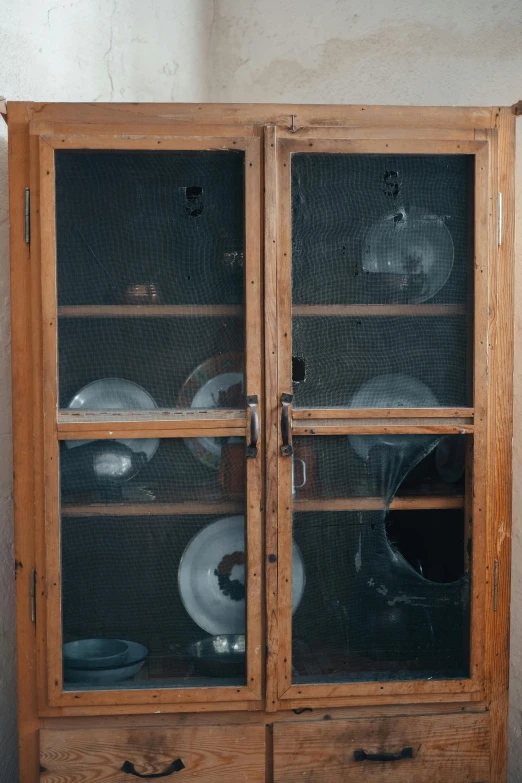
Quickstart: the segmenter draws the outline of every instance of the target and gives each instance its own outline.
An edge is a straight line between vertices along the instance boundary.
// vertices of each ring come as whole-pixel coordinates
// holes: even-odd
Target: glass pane
[[[293,616],[293,683],[462,678],[469,676],[470,614],[470,521],[465,519],[466,489],[464,482],[466,442],[463,436],[319,436],[294,438],[293,537],[301,555],[307,578],[302,599]]]
[[[292,235],[293,357],[300,374],[294,374],[295,405],[299,407],[390,407],[384,399],[363,405],[357,394],[371,379],[389,373],[421,381],[427,389],[419,396],[408,379],[396,404],[400,407],[432,407],[470,404],[470,334],[472,306],[473,238],[473,156],[406,155],[402,156],[298,153],[292,155]]]
[[[56,151],[56,191],[59,370],[59,406],[67,407],[86,385],[100,379],[122,378],[145,388],[141,407],[243,408],[243,388],[241,358],[244,347],[244,154],[240,151]]]
[[[245,566],[245,443],[243,438],[202,438],[198,439],[144,439],[61,443],[61,517],[62,609],[64,652],[64,686],[66,690],[246,685],[245,628],[246,585]]]

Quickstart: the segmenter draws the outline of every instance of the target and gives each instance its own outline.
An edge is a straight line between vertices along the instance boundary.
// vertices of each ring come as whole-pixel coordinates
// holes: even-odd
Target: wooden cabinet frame
[[[504,781],[506,746],[510,561],[513,310],[514,114],[507,108],[435,108],[352,106],[113,104],[45,104],[13,102],[8,105],[9,132],[13,337],[13,404],[20,715],[21,781],[37,780],[38,730],[62,719],[104,721],[103,716],[149,715],[148,721],[160,720],[158,713],[201,713],[213,712],[215,722],[248,720],[288,720],[288,711],[305,707],[357,714],[415,713],[415,709],[490,711],[491,781]],[[247,189],[247,225],[252,291],[246,305],[247,329],[264,337],[249,344],[247,393],[259,395],[264,437],[258,461],[249,461],[248,515],[250,584],[248,686],[231,694],[231,689],[90,692],[81,697],[61,690],[57,522],[56,440],[95,434],[100,439],[117,430],[129,438],[152,429],[160,437],[175,437],[248,432],[247,414],[220,412],[195,422],[185,414],[173,415],[161,425],[145,420],[72,423],[67,414],[53,415],[56,408],[53,187],[51,174],[54,148],[208,149],[232,144],[249,154],[255,173]],[[370,683],[346,685],[288,686],[291,621],[287,578],[291,564],[290,465],[280,454],[280,394],[290,391],[289,181],[283,165],[291,151],[326,151],[473,154],[476,159],[474,408],[394,411],[294,410],[292,425],[294,435],[395,432],[464,432],[474,435],[475,468],[474,520],[472,677],[463,681]],[[31,188],[31,244],[24,242],[24,189]],[[31,571],[35,570],[36,624],[32,623]],[[502,192],[502,227],[499,235],[498,193]]]

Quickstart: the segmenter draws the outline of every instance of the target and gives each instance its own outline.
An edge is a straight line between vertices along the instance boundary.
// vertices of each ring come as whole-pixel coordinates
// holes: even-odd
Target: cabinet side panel
[[[502,227],[501,242],[496,251],[492,306],[493,332],[490,337],[490,349],[489,406],[494,423],[494,436],[488,444],[491,456],[488,486],[488,516],[490,523],[488,534],[488,576],[490,597],[486,633],[489,707],[491,718],[491,781],[495,783],[506,780],[509,654],[509,611],[510,597],[512,441],[513,422],[512,417],[513,395],[512,381],[513,359],[513,295],[514,273],[514,158],[515,118],[509,109],[500,109],[498,117],[498,183],[492,183],[492,192],[502,192]],[[498,575],[498,587],[495,587],[495,570]]]
[[[17,616],[19,727],[20,783],[33,783],[39,775],[36,673],[36,630],[31,618],[31,573],[35,566],[34,537],[34,492],[32,462],[33,457],[32,382],[32,339],[30,246],[25,241],[25,188],[30,185],[28,125],[23,121],[24,111],[22,107],[9,115],[10,235],[11,281],[14,469],[15,543]]]

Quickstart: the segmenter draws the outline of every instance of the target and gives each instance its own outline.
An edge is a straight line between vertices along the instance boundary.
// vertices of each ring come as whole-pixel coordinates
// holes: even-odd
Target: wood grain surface
[[[452,783],[489,783],[488,715],[469,716],[422,716],[414,718],[381,718],[347,721],[325,721],[314,724],[278,724],[274,726],[274,783],[347,783]],[[367,754],[383,753],[396,754],[410,746],[414,757],[386,762],[365,760],[355,762],[354,751],[363,749]]]
[[[180,781],[189,779],[201,783],[217,783],[221,781],[242,780],[260,783],[265,781],[265,726],[234,725],[225,727],[215,726],[189,727],[173,729],[104,729],[60,731],[44,730],[40,734],[41,746],[40,762],[44,770],[41,774],[40,783],[129,783],[134,777],[120,770],[125,761],[131,762],[139,774],[148,775],[164,772],[175,759],[181,759],[185,768],[179,776]]]

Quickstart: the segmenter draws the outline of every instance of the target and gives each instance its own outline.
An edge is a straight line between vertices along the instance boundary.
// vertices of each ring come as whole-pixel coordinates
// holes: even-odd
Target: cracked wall
[[[325,0],[320,4],[307,0],[168,0],[70,0],[66,3],[46,0],[3,0],[0,18],[0,94],[11,100],[74,101],[219,101],[417,104],[509,105],[522,97],[522,6],[518,0],[491,2],[484,0],[374,0]],[[0,756],[3,768],[2,783],[16,783],[16,761],[10,414],[6,131],[0,121]],[[511,783],[522,781],[522,754],[514,752],[522,738],[522,487],[514,480],[514,563],[512,640]],[[522,415],[522,310],[520,306],[516,316],[515,423]],[[522,468],[522,435],[515,426],[515,478]],[[522,276],[517,268],[516,301],[522,301]],[[519,153],[517,180],[522,181],[522,157]],[[520,196],[517,201],[517,217],[522,217]]]

